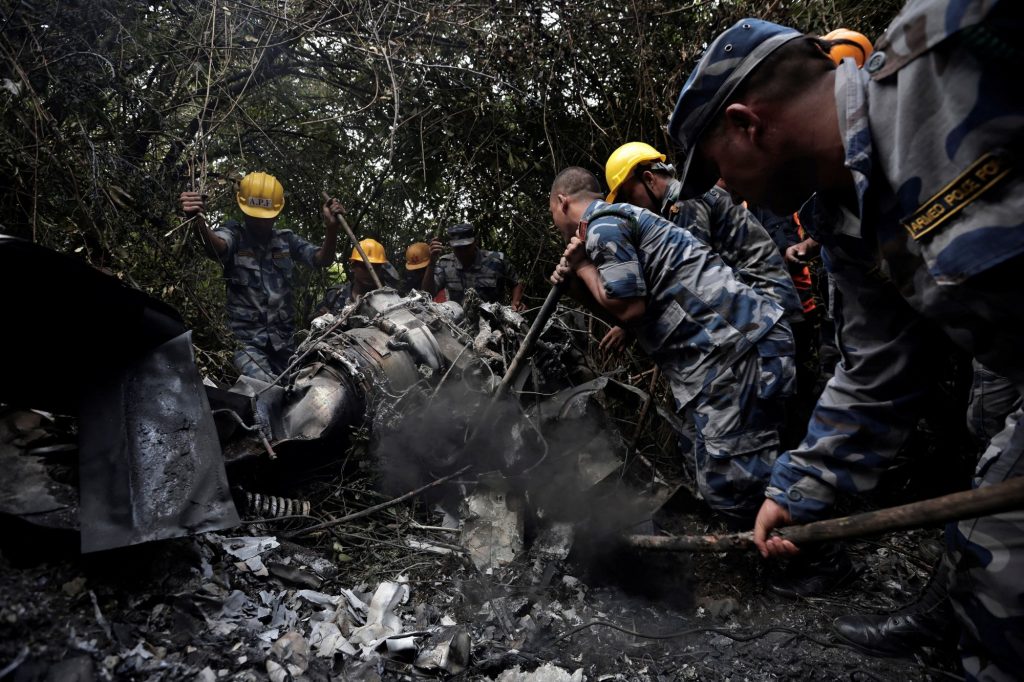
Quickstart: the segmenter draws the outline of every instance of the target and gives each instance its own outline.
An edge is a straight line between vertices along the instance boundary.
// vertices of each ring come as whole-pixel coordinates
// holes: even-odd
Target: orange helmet
[[[430,261],[430,248],[428,244],[424,242],[415,242],[408,247],[406,253],[406,270],[418,270],[426,267]]]
[[[242,179],[236,197],[239,206],[246,215],[257,218],[274,218],[282,211],[285,202],[283,186],[275,177],[264,172],[255,172],[247,175]]]
[[[834,42],[828,54],[836,64],[840,63],[844,58],[851,57],[855,60],[858,68],[863,66],[867,59],[873,51],[872,43],[867,37],[860,33],[844,28],[839,28],[823,36],[823,40]]]

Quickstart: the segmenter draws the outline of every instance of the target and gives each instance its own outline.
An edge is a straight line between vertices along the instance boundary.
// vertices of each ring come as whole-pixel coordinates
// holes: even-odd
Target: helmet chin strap
[[[642,178],[641,181],[648,196],[651,202],[652,208],[651,210],[655,212],[660,212],[661,208],[661,201],[654,193],[651,189],[647,182],[646,183]]]

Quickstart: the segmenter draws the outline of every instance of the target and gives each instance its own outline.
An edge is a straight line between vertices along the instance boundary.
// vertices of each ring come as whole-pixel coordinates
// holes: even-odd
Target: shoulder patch
[[[1002,181],[1013,169],[1012,161],[1008,154],[999,151],[987,153],[977,160],[958,176],[926,201],[914,213],[900,221],[913,239],[917,240],[938,228],[963,209]]]

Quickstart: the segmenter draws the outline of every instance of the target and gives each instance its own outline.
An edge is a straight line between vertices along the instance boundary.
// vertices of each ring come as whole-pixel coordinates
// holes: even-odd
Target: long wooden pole
[[[535,344],[546,323],[555,310],[566,285],[562,284],[553,285],[518,350],[482,413],[466,441],[465,448],[472,451],[478,447],[477,437],[490,429],[492,416],[498,405],[504,398],[524,367],[526,358],[530,355]]]
[[[334,212],[335,217],[337,218],[353,244],[358,253],[362,259],[363,263],[368,270],[378,290],[383,287],[382,283],[378,276],[374,267],[370,262],[359,241],[352,230],[343,214],[339,212]],[[330,201],[330,198],[326,192],[321,192],[325,202]]]
[[[565,288],[565,282],[552,286],[535,319],[492,397],[492,403],[500,401],[507,393],[518,377],[524,365],[525,360],[532,352],[537,340],[551,316],[554,312]]]
[[[995,514],[1024,508],[1024,477],[1018,477],[988,486],[903,505],[855,515],[783,528],[778,531],[779,535],[799,545],[858,537]],[[662,551],[719,552],[734,549],[754,549],[753,534],[748,532],[721,535],[687,536],[658,536],[632,535],[625,538],[627,544],[637,548]]]

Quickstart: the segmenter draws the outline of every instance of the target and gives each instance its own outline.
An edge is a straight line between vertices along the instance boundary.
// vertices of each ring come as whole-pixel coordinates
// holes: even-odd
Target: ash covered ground
[[[838,643],[829,632],[834,617],[853,612],[890,612],[915,599],[940,554],[941,530],[924,529],[853,544],[850,551],[863,568],[855,581],[823,598],[791,602],[769,592],[770,570],[753,551],[697,555],[645,553],[618,545],[622,532],[706,535],[726,531],[695,498],[666,393],[652,370],[615,374],[607,358],[567,388],[546,389],[537,379],[518,405],[494,412],[486,430],[475,423],[490,393],[456,381],[393,397],[348,433],[344,448],[327,439],[311,450],[278,449],[277,458],[230,459],[228,472],[244,522],[230,530],[81,555],[77,532],[43,528],[0,515],[0,679],[23,680],[364,680],[473,679],[553,681],[585,680],[959,679],[956,651],[935,651],[907,660],[871,658]],[[888,506],[949,492],[949,480],[967,480],[970,449],[925,426],[874,498],[840,512]],[[26,458],[74,497],[74,429],[64,417],[4,413],[0,456]],[[557,361],[573,351],[556,339],[546,345]],[[494,339],[484,324],[473,339]]]
[[[76,536],[9,523],[4,528],[0,577],[0,676],[14,680],[143,679],[152,680],[420,679],[589,680],[956,679],[955,651],[937,652],[912,660],[872,659],[837,643],[828,631],[833,617],[850,612],[890,611],[913,598],[924,584],[941,545],[937,529],[901,533],[851,547],[864,569],[855,582],[825,598],[792,602],[767,592],[765,565],[752,553],[687,555],[634,553],[580,538],[567,560],[551,560],[534,549],[489,574],[476,569],[459,550],[456,534],[442,528],[441,514],[431,505],[415,502],[290,542],[285,536],[310,523],[300,518],[249,524],[237,530],[265,538],[265,550],[246,562],[223,533],[169,541],[79,557]],[[364,474],[330,487],[318,483],[306,489],[315,509],[348,512],[383,501]],[[343,642],[376,639],[369,625],[381,589],[386,612],[383,623],[413,635],[366,650]],[[658,517],[675,532],[704,532],[716,528],[701,512],[668,506]]]

